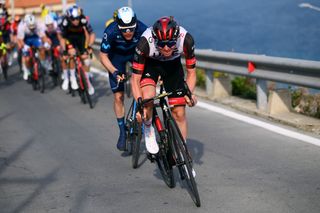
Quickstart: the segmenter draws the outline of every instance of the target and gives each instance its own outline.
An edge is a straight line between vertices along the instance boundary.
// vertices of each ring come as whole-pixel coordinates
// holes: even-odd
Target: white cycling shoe
[[[89,87],[88,91],[89,95],[93,95],[95,92],[95,90],[93,86],[91,85],[89,85]]]
[[[74,90],[77,90],[79,87],[77,83],[77,82],[76,78],[71,76],[70,79],[71,84],[71,88]]]
[[[148,152],[152,154],[154,154],[158,153],[159,149],[159,147],[156,141],[155,131],[153,126],[151,124],[148,128],[146,124],[144,130],[144,131],[146,147]]]
[[[23,78],[24,80],[28,80],[29,72],[25,70],[23,72]]]
[[[65,78],[64,80],[63,78],[62,89],[65,91],[67,91],[69,86],[69,79]]]

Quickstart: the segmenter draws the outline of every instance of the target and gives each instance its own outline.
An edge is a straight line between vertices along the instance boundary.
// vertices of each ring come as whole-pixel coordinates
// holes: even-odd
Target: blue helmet
[[[81,8],[76,5],[72,5],[74,6],[69,7],[66,12],[68,18],[72,19],[76,19],[80,17],[81,13],[82,13]]]

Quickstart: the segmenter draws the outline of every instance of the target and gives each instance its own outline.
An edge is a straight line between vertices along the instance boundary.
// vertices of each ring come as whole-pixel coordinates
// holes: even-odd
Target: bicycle
[[[136,118],[136,114],[138,109],[137,102],[133,99],[130,107],[126,116],[126,130],[127,138],[125,146],[125,151],[129,153],[127,154],[132,154],[132,166],[134,169],[138,168],[138,164],[140,155],[140,149],[142,134],[142,124],[138,122]]]
[[[80,55],[77,50],[77,54],[73,56],[71,56],[73,59],[75,63],[76,74],[77,82],[78,80],[79,90],[78,88],[80,98],[82,102],[82,103],[86,104],[88,101],[90,109],[93,109],[93,103],[88,91],[89,87],[89,85],[88,81],[90,81],[90,80],[85,73]]]
[[[8,58],[7,53],[8,55],[6,46],[3,42],[0,46],[0,73],[4,74],[3,75],[4,80],[7,80],[8,78]]]
[[[61,61],[60,46],[56,46],[52,48],[51,51],[52,66],[53,70],[52,77],[53,83],[55,86],[59,85],[59,87],[62,83],[61,75],[62,71]]]
[[[155,155],[151,155],[151,159],[156,161],[159,169],[164,181],[169,188],[175,188],[175,183],[173,170],[173,166],[177,167],[179,172],[181,181],[186,183],[189,193],[196,206],[199,207],[201,206],[200,198],[195,179],[193,175],[192,159],[182,135],[178,126],[175,120],[172,115],[170,108],[167,102],[166,97],[172,94],[172,92],[164,92],[164,88],[161,83],[160,90],[160,94],[156,95],[155,97],[143,100],[139,109],[142,115],[142,107],[146,104],[150,102],[154,102],[153,109],[153,124],[158,134],[158,138],[157,140],[159,147],[159,152]],[[185,82],[185,86],[184,90],[186,95],[192,100],[190,90]],[[158,114],[157,108],[160,108],[162,112],[162,122]],[[183,92],[179,90],[178,92]]]
[[[31,57],[31,62],[32,66],[31,73],[31,80],[33,89],[36,90],[39,88],[41,93],[44,93],[45,87],[45,68],[41,65],[38,50],[39,49],[33,46],[29,48],[29,52]]]

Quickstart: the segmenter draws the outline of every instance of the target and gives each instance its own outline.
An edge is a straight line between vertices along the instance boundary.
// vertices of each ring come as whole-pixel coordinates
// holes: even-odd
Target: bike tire
[[[39,62],[38,66],[39,76],[40,88],[40,92],[43,93],[44,93],[45,89],[45,71],[44,69],[40,64]]]
[[[125,81],[124,85],[125,89],[124,87],[126,95],[128,98],[131,98],[132,94],[130,80],[129,79]]]
[[[159,169],[161,175],[166,185],[170,188],[174,188],[176,184],[175,183],[174,175],[173,170],[172,164],[170,163],[169,158],[172,154],[170,150],[167,146],[167,142],[161,142],[163,143],[159,143],[160,147],[160,149],[156,157],[156,162]]]
[[[4,80],[8,80],[8,75],[7,70],[8,72],[8,66],[2,65],[0,65],[1,67],[4,79]]]
[[[197,207],[201,207],[201,203],[199,194],[196,182],[192,172],[193,168],[192,167],[192,161],[190,155],[186,152],[188,152],[180,131],[176,123],[173,119],[169,119],[167,125],[168,123],[168,128],[170,137],[175,148],[177,164],[181,177],[182,181],[186,182],[187,190],[191,197]]]
[[[130,132],[130,128],[129,131],[130,136],[129,137],[132,153],[132,166],[134,169],[138,168],[138,165],[140,156],[141,152],[140,154],[141,149],[140,148],[142,136],[142,125],[136,120],[135,119],[132,123],[133,133],[130,134]]]
[[[87,100],[90,108],[93,109],[93,104],[91,98],[91,97],[88,92],[88,85],[86,80],[86,76],[84,72],[85,72],[84,70],[80,70],[81,79],[80,79],[82,82],[84,88],[83,89],[83,96],[84,96],[83,98]]]

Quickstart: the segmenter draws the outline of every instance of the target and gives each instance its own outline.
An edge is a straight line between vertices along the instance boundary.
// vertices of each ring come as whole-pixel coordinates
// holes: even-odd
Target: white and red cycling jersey
[[[191,68],[195,67],[196,61],[194,50],[194,42],[193,38],[183,27],[179,26],[179,35],[177,39],[174,51],[170,57],[164,57],[160,52],[157,47],[155,40],[152,35],[152,27],[147,28],[145,32],[143,33],[141,38],[136,48],[134,57],[133,68],[134,73],[138,74],[142,74],[144,70],[145,62],[147,58],[150,58],[159,61],[171,61],[180,57],[183,53],[185,55],[187,68]]]

